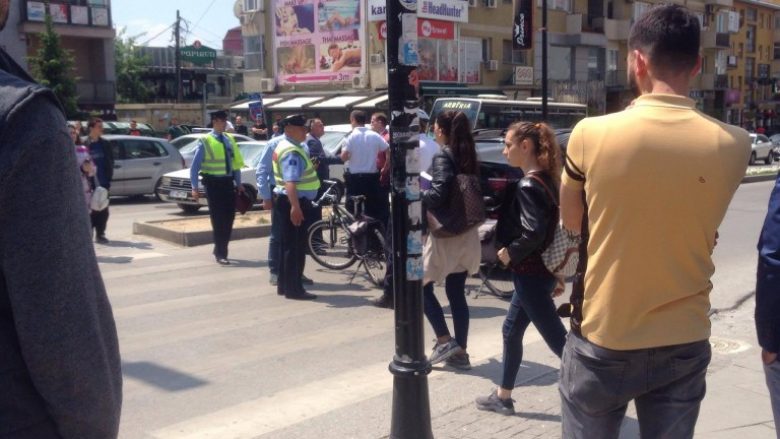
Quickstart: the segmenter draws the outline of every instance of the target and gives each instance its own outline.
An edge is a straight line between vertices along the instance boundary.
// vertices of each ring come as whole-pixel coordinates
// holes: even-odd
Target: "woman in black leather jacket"
[[[461,369],[470,369],[469,357],[466,351],[469,323],[469,310],[465,295],[465,283],[468,275],[478,272],[481,252],[477,226],[455,237],[439,238],[429,235],[423,248],[424,268],[424,311],[437,336],[437,342],[429,358],[432,365],[444,361],[449,366]],[[434,128],[435,140],[444,147],[434,156],[430,170],[432,178],[431,188],[422,193],[422,201],[425,209],[442,211],[448,209],[449,192],[458,174],[478,175],[479,166],[469,120],[463,113],[445,112],[437,117]],[[441,305],[434,294],[434,282],[445,287],[453,318],[455,338],[450,335]]]
[[[498,258],[512,270],[515,291],[503,327],[504,350],[503,355],[503,375],[500,387],[489,395],[476,400],[478,409],[493,411],[507,415],[515,413],[511,395],[523,355],[523,335],[530,323],[534,324],[552,351],[560,358],[565,343],[566,329],[557,314],[552,295],[558,293],[557,280],[545,267],[541,255],[550,241],[558,220],[558,191],[561,173],[561,153],[553,132],[545,123],[516,122],[507,130],[504,153],[511,166],[523,169],[525,176],[519,181],[512,197],[502,211],[496,231],[499,247]]]

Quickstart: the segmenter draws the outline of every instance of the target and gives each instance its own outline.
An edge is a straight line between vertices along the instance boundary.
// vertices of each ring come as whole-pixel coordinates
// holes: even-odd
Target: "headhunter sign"
[[[418,5],[418,16],[421,18],[430,18],[445,21],[468,23],[468,2],[461,0],[422,0]]]

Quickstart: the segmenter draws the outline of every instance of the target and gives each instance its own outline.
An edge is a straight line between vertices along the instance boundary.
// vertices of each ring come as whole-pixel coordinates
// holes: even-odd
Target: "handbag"
[[[486,218],[485,206],[481,191],[481,187],[479,177],[475,175],[457,174],[451,184],[447,201],[442,209],[427,209],[426,216],[429,233],[438,238],[444,238],[457,236],[483,223]],[[444,151],[456,167],[455,162],[449,151]]]
[[[565,278],[573,276],[576,272],[579,261],[579,247],[581,240],[580,235],[571,232],[564,228],[562,222],[560,220],[555,224],[552,238],[543,252],[541,256],[546,268],[554,275]],[[559,205],[552,192],[544,181],[536,175],[528,174],[528,177],[532,178],[539,182],[546,190],[557,210],[559,210]]]
[[[90,209],[93,211],[101,211],[107,208],[109,204],[109,194],[108,190],[100,186],[96,186],[92,193],[90,201]]]

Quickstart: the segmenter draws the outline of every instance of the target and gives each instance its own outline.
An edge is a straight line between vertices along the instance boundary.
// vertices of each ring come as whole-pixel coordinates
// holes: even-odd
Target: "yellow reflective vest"
[[[204,147],[204,157],[201,166],[200,172],[207,175],[220,176],[233,175],[226,172],[226,156],[225,147],[223,143],[210,134],[208,134],[202,140]],[[241,169],[244,165],[243,157],[234,138],[226,133],[222,134],[228,139],[232,147],[233,151],[232,170],[237,171]]]
[[[315,169],[307,153],[302,147],[291,142],[286,139],[277,144],[273,154],[273,170],[276,186],[283,187],[285,183],[282,172],[281,163],[283,158],[292,153],[298,153],[305,161],[305,168],[300,180],[296,184],[297,189],[303,191],[317,191],[320,187],[320,182]]]

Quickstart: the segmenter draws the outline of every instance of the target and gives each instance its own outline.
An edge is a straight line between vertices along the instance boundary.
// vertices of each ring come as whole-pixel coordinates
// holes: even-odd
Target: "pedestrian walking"
[[[559,387],[561,396],[563,438],[617,438],[629,402],[634,400],[642,438],[692,438],[705,388],[705,376],[711,357],[710,344],[709,296],[714,268],[712,257],[717,231],[745,171],[751,148],[747,132],[700,113],[690,96],[689,80],[700,71],[700,24],[695,14],[680,5],[656,6],[637,19],[629,34],[628,72],[630,83],[641,94],[628,109],[615,114],[585,119],[576,125],[569,140],[560,197],[563,225],[577,234],[586,208],[588,220],[587,268],[584,275],[584,307],[576,297],[573,322],[563,353]]]
[[[96,183],[110,192],[114,169],[114,156],[111,144],[103,137],[103,121],[99,118],[93,118],[88,123],[88,127],[90,131],[89,135],[85,141],[85,145],[89,150],[89,154],[93,163],[96,167]],[[105,235],[109,216],[109,208],[108,205],[105,209],[91,212],[91,220],[92,226],[95,232],[95,241],[101,244],[108,244],[109,242]]]
[[[469,323],[469,310],[465,295],[465,283],[468,276],[478,272],[480,261],[480,244],[477,226],[473,227],[454,237],[437,237],[432,234],[428,235],[423,248],[424,272],[424,312],[438,338],[429,359],[431,365],[446,361],[447,365],[460,369],[471,369],[467,347]],[[434,155],[431,167],[431,188],[422,193],[422,201],[425,209],[451,215],[463,215],[464,212],[446,212],[453,207],[449,205],[451,191],[455,191],[456,177],[460,174],[479,175],[479,164],[468,118],[461,112],[444,112],[437,117],[434,127],[437,142],[442,145],[442,150]],[[434,283],[444,286],[451,310],[456,338],[451,337],[441,306],[434,293]]]
[[[301,115],[292,115],[280,121],[284,131],[284,138],[276,147],[273,153],[273,173],[276,184],[275,191],[277,197],[274,204],[274,219],[281,222],[279,270],[277,293],[289,299],[302,300],[312,300],[318,297],[305,291],[302,281],[305,260],[306,232],[304,227],[306,215],[311,215],[311,201],[315,198],[320,185],[315,169],[303,144],[306,138],[305,117]]]
[[[116,327],[95,256],[87,213],[83,207],[83,188],[78,175],[73,143],[69,137],[62,108],[51,91],[39,85],[0,47],[0,169],[0,281],[0,404],[0,436],[4,438],[57,439],[109,439],[117,437],[122,403],[122,374]],[[7,18],[9,0],[0,0],[0,33]]]
[[[200,197],[198,176],[202,176],[209,208],[209,214],[213,231],[214,247],[213,253],[218,264],[223,265],[230,265],[228,258],[228,247],[235,217],[235,192],[245,192],[241,180],[241,169],[244,165],[243,157],[233,136],[224,132],[227,120],[227,114],[223,111],[216,111],[211,114],[213,131],[201,139],[195,154],[190,171],[190,175],[193,197],[197,202]]]
[[[71,139],[75,147],[78,170],[81,178],[82,188],[88,213],[90,209],[91,196],[93,192],[93,180],[95,176],[95,168],[90,157],[88,148],[82,144],[79,133],[79,128],[74,124],[69,124],[69,128]]]
[[[412,128],[419,127],[419,142],[420,170],[427,171],[430,167],[434,156],[440,149],[439,144],[435,140],[430,138],[426,133],[428,128],[429,116],[425,111],[418,109],[418,116],[411,125]],[[383,292],[381,296],[373,301],[373,305],[381,308],[394,309],[393,272],[393,258],[391,245],[387,245],[385,249],[386,263],[386,271],[383,283]],[[392,218],[389,217],[386,229],[385,242],[390,243],[392,240]],[[430,189],[429,181],[420,178],[421,184],[421,189]]]
[[[780,361],[777,356],[780,351],[780,175],[770,197],[769,206],[758,244],[759,256],[757,274],[755,320],[759,344],[762,348],[762,358],[774,416],[776,431],[780,439],[780,432],[776,429],[780,422]]]
[[[523,359],[523,336],[532,322],[555,355],[561,356],[566,340],[566,330],[558,314],[552,297],[563,292],[563,288],[555,289],[559,281],[547,269],[542,259],[542,253],[546,248],[558,223],[558,191],[560,184],[561,162],[561,152],[552,129],[544,123],[516,122],[510,126],[506,133],[503,154],[511,166],[522,170],[524,176],[511,193],[511,197],[502,208],[496,230],[496,240],[500,248],[498,255],[499,260],[512,271],[512,278],[515,288],[502,330],[503,338],[503,371],[500,386],[486,397],[476,398],[477,408],[510,416],[515,413],[512,395],[518,371]]]
[[[249,135],[248,126],[244,125],[242,116],[238,115],[240,116],[236,116],[234,125],[236,134],[247,136]]]
[[[378,153],[383,152],[389,156],[389,147],[379,134],[365,127],[366,119],[366,113],[359,110],[354,110],[349,117],[353,130],[347,137],[342,148],[341,157],[345,164],[345,183],[348,196],[358,196],[362,195],[366,197],[365,208],[365,214],[386,224],[389,213],[389,202],[387,198],[383,198],[380,187],[380,170],[376,165],[376,158]],[[389,157],[385,167],[381,172],[389,172]],[[348,200],[347,205],[348,209],[352,210],[352,203]]]

